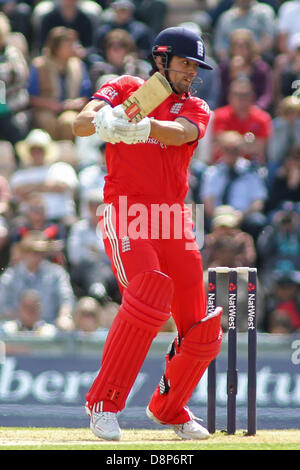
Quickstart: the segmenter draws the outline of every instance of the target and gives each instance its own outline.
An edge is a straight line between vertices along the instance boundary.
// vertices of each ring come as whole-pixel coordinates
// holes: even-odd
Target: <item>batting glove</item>
[[[129,119],[122,105],[118,105],[112,109],[112,115],[118,118],[122,119],[126,121],[129,121]]]
[[[105,106],[99,110],[96,114],[92,122],[94,125],[96,133],[98,134],[103,141],[108,142],[114,144],[120,142],[120,139],[116,138],[114,134],[113,123],[118,119],[112,113],[113,109],[109,106]]]
[[[151,128],[151,123],[150,118],[146,117],[137,123],[124,122],[124,120],[119,120],[119,122],[115,122],[114,127],[114,136],[119,139],[123,142],[127,144],[134,144],[139,143],[146,142],[150,134]]]

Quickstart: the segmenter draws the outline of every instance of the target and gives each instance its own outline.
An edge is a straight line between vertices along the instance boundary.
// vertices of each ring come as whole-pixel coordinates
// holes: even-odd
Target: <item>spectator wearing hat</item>
[[[59,26],[50,30],[47,39],[43,53],[32,60],[28,87],[34,127],[41,128],[47,131],[54,140],[74,140],[74,136],[72,130],[72,124],[77,114],[87,102],[91,94],[91,83],[87,68],[83,60],[78,56],[76,46],[78,40],[76,31],[62,26]]]
[[[16,319],[18,314],[18,308],[21,296],[25,291],[33,289],[39,293],[42,307],[41,315],[41,319],[49,323],[54,324],[59,328],[65,330],[72,329],[73,323],[71,315],[74,307],[74,294],[70,282],[69,276],[66,270],[61,266],[48,260],[47,257],[56,251],[60,251],[63,247],[59,241],[50,240],[46,240],[44,234],[38,231],[31,231],[24,236],[19,245],[20,250],[18,262],[13,265],[8,266],[0,278],[1,315],[7,319]]]
[[[48,323],[41,319],[42,311],[42,305],[39,292],[33,290],[26,290],[21,294],[16,314],[16,318],[13,320],[7,320],[2,323],[0,327],[1,332],[8,336],[24,334],[28,335],[28,334],[36,336],[50,338],[55,336],[57,332],[57,328],[54,324]]]
[[[46,131],[39,129],[33,129],[28,135],[25,140],[18,143],[16,147],[22,164],[21,168],[15,171],[11,178],[11,188],[15,199],[17,203],[26,202],[32,192],[40,193],[45,201],[46,211],[46,221],[59,222],[67,225],[73,220],[76,214],[75,207],[74,192],[77,187],[78,181],[76,173],[72,166],[68,163],[56,161],[58,153],[57,146]]]
[[[104,208],[103,197],[100,191],[95,190],[90,192],[87,198],[88,210],[88,216],[79,220],[71,226],[67,241],[67,255],[70,267],[70,273],[72,282],[75,290],[80,296],[87,295],[95,297],[103,303],[107,302],[109,297],[115,300],[120,300],[120,294],[111,267],[110,263],[105,251],[103,241],[99,231],[99,219]]]
[[[203,263],[205,268],[220,266],[224,265],[233,267],[244,266],[250,267],[255,265],[256,257],[256,250],[254,241],[250,234],[245,232],[240,228],[241,218],[241,213],[230,206],[222,205],[215,209],[212,221],[212,231],[206,235],[203,250]],[[233,251],[225,264],[221,263],[220,255],[218,247],[222,245],[223,239],[225,242],[225,248],[228,240],[228,245],[233,247]]]
[[[219,160],[213,165],[208,166],[203,176],[201,188],[201,200],[204,205],[204,209],[207,222],[211,222],[216,208],[221,205],[228,205],[239,211],[242,217],[241,222],[241,226],[243,230],[251,234],[255,240],[266,221],[262,213],[267,195],[267,190],[264,181],[253,165],[248,160],[241,156],[242,154],[244,140],[240,133],[228,131],[220,134],[219,139],[219,146],[221,155]]]
[[[134,18],[135,6],[131,0],[114,0],[109,6],[113,15],[105,21],[104,24],[99,27],[95,35],[94,45],[97,47],[102,43],[104,38],[108,33],[110,31],[116,29],[125,29],[133,38],[137,47],[139,58],[146,59],[151,52],[151,50],[154,34],[148,26],[142,22],[138,21]]]

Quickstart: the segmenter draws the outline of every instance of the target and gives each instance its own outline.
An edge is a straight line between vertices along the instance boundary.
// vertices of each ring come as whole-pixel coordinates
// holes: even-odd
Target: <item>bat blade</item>
[[[142,119],[147,116],[168,97],[172,93],[172,89],[165,77],[158,72],[156,72],[135,92],[126,100],[124,101],[122,105],[130,121],[137,123]]]

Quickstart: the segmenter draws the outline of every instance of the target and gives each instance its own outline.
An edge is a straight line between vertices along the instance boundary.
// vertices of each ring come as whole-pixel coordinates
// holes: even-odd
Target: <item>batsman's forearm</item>
[[[73,134],[76,136],[80,137],[84,137],[92,135],[95,133],[95,128],[93,123],[92,122],[96,113],[93,111],[87,111],[89,112],[80,113],[75,119],[73,123]]]
[[[197,138],[198,134],[197,128],[193,125],[192,125],[187,121],[184,123],[176,121],[162,121],[151,119],[151,126],[150,137],[154,138],[160,142],[166,145],[180,146]]]
[[[97,111],[101,109],[102,107],[107,105],[105,101],[93,100],[88,103],[82,111],[78,114],[73,123],[73,132],[75,136],[82,137],[93,135],[95,132],[95,127],[92,121],[93,121]]]

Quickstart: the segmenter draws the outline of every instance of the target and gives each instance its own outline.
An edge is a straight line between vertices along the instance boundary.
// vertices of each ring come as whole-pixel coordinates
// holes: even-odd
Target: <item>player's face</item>
[[[175,89],[179,94],[187,93],[189,91],[192,84],[198,73],[198,65],[195,61],[175,56],[173,56],[168,67],[170,81]]]

